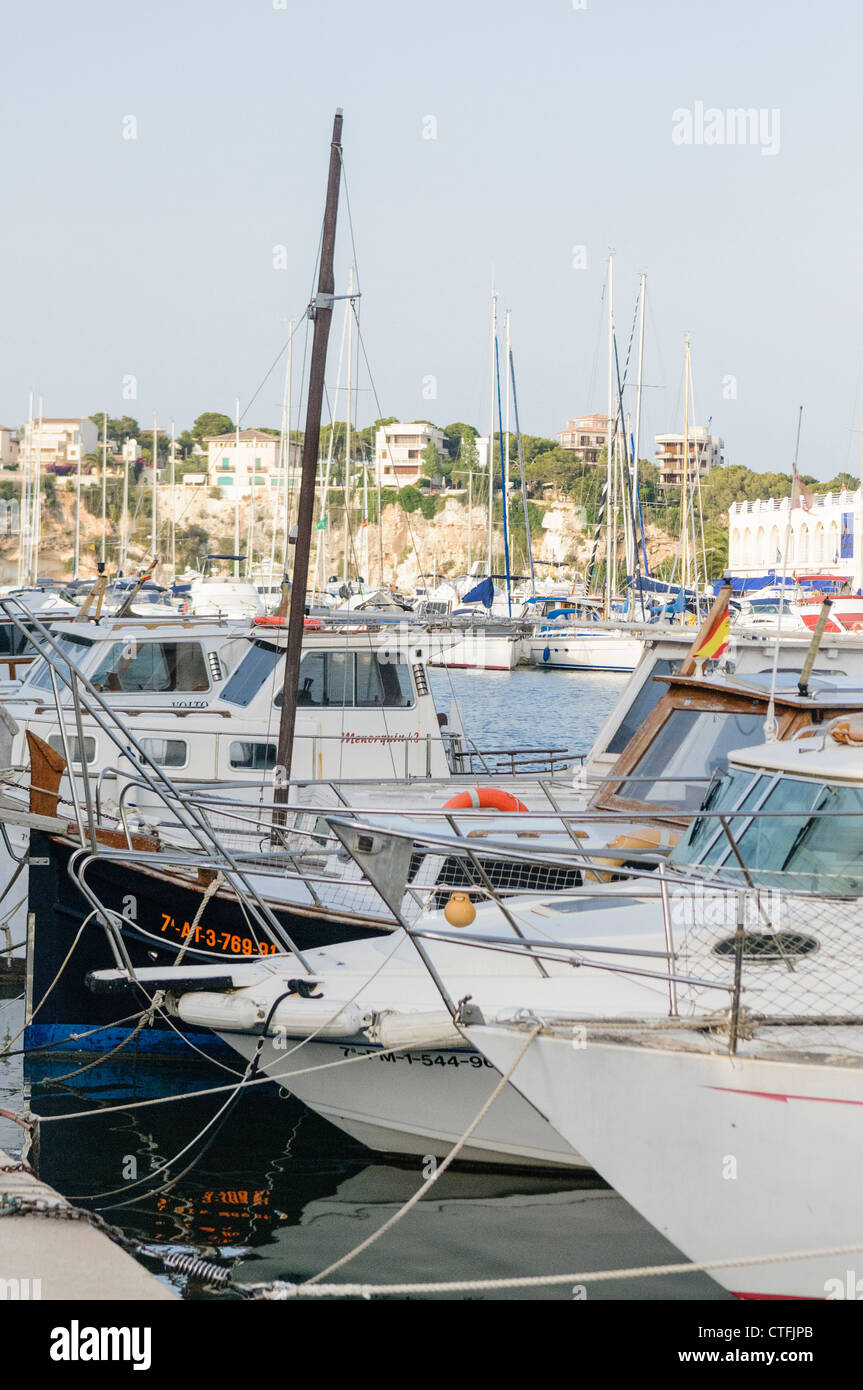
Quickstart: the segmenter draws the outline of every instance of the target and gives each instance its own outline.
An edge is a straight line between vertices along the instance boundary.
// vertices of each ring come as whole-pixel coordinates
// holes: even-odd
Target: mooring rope
[[[776,1254],[625,1268],[551,1275],[502,1277],[496,1279],[387,1284],[322,1284],[310,1280],[298,1285],[280,1281],[263,1284],[233,1284],[255,1298],[280,1299],[304,1297],[363,1297],[445,1293],[474,1292],[569,1285],[576,1286],[620,1280],[775,1265],[796,1261],[832,1258],[861,1253],[863,1244],[858,1244]]]
[[[380,1227],[356,1247],[303,1284],[303,1288],[316,1284],[325,1277],[351,1261],[377,1241],[409,1212],[424,1196],[460,1153],[503,1089],[507,1086],[512,1075],[537,1035],[541,1030],[541,1025],[537,1025],[530,1033],[508,1070],[501,1078],[476,1115],[474,1119],[432,1174],[407,1202]]]

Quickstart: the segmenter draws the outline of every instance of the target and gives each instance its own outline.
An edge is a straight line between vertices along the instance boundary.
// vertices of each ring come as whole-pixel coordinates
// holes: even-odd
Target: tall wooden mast
[[[290,778],[312,529],[327,350],[334,298],[334,253],[341,169],[342,112],[340,108],[335,115],[332,138],[317,295],[309,311],[314,323],[302,460],[300,492],[284,674],[282,707],[276,764],[284,771],[276,790],[276,802],[286,804],[288,797],[287,782]]]

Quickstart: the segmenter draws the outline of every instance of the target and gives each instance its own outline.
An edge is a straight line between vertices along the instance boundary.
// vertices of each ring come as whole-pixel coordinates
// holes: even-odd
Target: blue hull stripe
[[[83,1022],[79,1024],[30,1025],[25,1031],[23,1044],[28,1051],[36,1051],[50,1046],[51,1053],[58,1055],[71,1052],[105,1053],[129,1037],[130,1030],[126,1028],[107,1027],[92,1033],[93,1024]],[[237,1053],[212,1032],[197,1032],[180,1035],[170,1029],[142,1029],[128,1046],[125,1056],[130,1058],[143,1054],[154,1056],[180,1056],[189,1061],[196,1055],[184,1038],[211,1056],[237,1059]],[[90,1036],[74,1038],[70,1035],[86,1033]]]

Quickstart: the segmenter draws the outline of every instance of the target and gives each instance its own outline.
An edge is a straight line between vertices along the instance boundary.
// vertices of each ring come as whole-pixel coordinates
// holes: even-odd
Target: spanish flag
[[[727,650],[730,638],[730,619],[727,601],[723,608],[700,636],[699,644],[691,651],[691,656],[696,659],[715,659]]]

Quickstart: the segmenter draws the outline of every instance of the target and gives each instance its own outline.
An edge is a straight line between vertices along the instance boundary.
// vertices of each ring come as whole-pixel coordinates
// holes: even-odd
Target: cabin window
[[[143,752],[147,754],[152,761],[159,766],[174,768],[181,768],[186,766],[188,755],[188,746],[185,740],[166,738],[142,738],[140,741]]]
[[[807,818],[800,820],[800,815],[810,812],[818,801],[822,790],[820,784],[782,776],[776,781],[757,809],[768,814],[748,820],[729,823],[729,828],[747,865],[759,874],[766,869],[787,869],[790,851],[797,842],[798,833],[811,824]],[[726,861],[731,848],[727,846],[727,837],[723,837],[726,841],[725,854],[716,856],[719,862]]]
[[[359,652],[320,651],[308,653],[302,660],[298,685],[298,707],[407,708],[415,702],[408,666],[404,663],[390,658],[383,662],[375,652]],[[281,690],[275,700],[276,707],[282,706]]]
[[[207,691],[211,687],[200,642],[140,641],[131,637],[127,642],[114,642],[102,659],[92,677],[96,690],[118,693],[158,693]]]
[[[268,678],[272,676],[284,653],[284,648],[264,641],[256,641],[227,683],[222,693],[222,699],[246,709]]]
[[[93,639],[70,633],[66,633],[57,640],[61,655],[53,654],[53,658],[59,669],[68,674],[70,661],[74,667],[78,668],[94,644]],[[34,674],[27,683],[28,687],[43,690],[52,690],[51,669],[47,661],[42,658],[34,669]],[[58,687],[62,692],[65,688],[58,675]]]
[[[715,771],[724,769],[730,751],[759,744],[764,738],[764,713],[676,709],[671,713],[626,779],[617,789],[616,795],[630,800],[672,807],[681,811],[693,811],[699,808]],[[661,780],[662,773],[669,779],[679,776],[682,780]]]
[[[413,705],[415,697],[407,664],[388,655],[386,662],[381,660],[376,652],[322,650],[308,652],[302,657],[298,682],[298,707],[368,707],[406,708]],[[275,671],[284,658],[284,647],[258,640],[228,681],[221,696],[224,700],[244,708],[248,706],[268,679],[275,676],[274,706],[281,708],[283,671]]]
[[[625,715],[618,729],[609,743],[607,751],[612,754],[621,752],[644,723],[648,715],[667,691],[667,685],[663,682],[654,680],[655,676],[671,675],[672,661],[663,659],[656,662]]]
[[[407,707],[413,702],[407,665],[389,662],[383,665],[374,653],[355,653],[355,704],[359,707],[381,706],[394,707]]]
[[[0,624],[0,656],[15,656],[25,653],[34,654],[27,635],[10,622]]]
[[[96,754],[96,739],[85,735],[84,742],[85,761],[88,765],[95,762]],[[77,737],[67,737],[69,753],[73,763],[81,764],[80,745]],[[65,758],[66,754],[63,744],[62,735],[50,735],[48,741],[51,748]]]
[[[353,655],[345,652],[310,652],[302,658],[299,675],[297,701],[298,706],[340,706],[353,704]]]
[[[749,772],[736,770],[714,782],[700,809],[711,814],[699,817],[692,823],[687,837],[672,850],[669,862],[688,865],[712,863],[723,857],[729,847],[728,839],[719,820],[719,813],[728,812],[744,813],[755,809],[764,797],[772,779],[764,774],[756,776]],[[741,824],[740,818],[729,821],[729,829],[735,838]]]
[[[863,792],[852,787],[829,787],[785,776],[779,780],[763,804],[766,811],[800,812],[762,821],[754,820],[740,837],[739,848],[744,859],[760,882],[771,882],[778,873],[777,882],[805,891],[817,890],[825,894],[859,895],[863,890]]]
[[[271,770],[276,766],[277,748],[276,743],[267,743],[248,740],[232,741],[229,748],[229,761],[231,768],[235,768],[258,771],[263,770]]]

